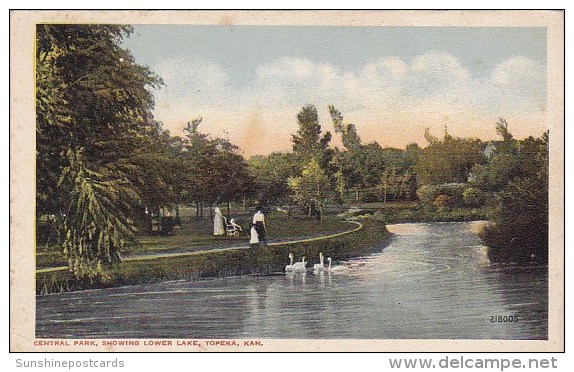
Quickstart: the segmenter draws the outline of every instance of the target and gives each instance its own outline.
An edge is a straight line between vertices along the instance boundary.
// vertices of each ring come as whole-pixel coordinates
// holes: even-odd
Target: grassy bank
[[[144,235],[137,237],[137,243],[129,247],[122,255],[126,257],[141,254],[150,254],[174,251],[194,251],[217,247],[223,247],[235,244],[248,244],[249,239],[247,230],[240,238],[224,236],[213,236],[213,223],[209,217],[196,221],[193,216],[184,215],[184,221],[181,227],[174,230],[174,234],[166,236],[156,235]],[[349,229],[349,224],[333,216],[325,216],[322,223],[318,223],[314,220],[300,216],[287,217],[284,213],[273,212],[266,217],[267,235],[269,242],[291,238],[324,235],[328,235]],[[38,251],[36,257],[36,268],[66,266],[67,262],[60,248],[55,246],[38,246]],[[236,217],[236,222],[248,230],[251,215]]]
[[[319,252],[323,252],[326,257],[331,257],[335,260],[341,260],[370,253],[381,248],[381,245],[389,235],[383,222],[373,221],[363,221],[364,228],[354,233],[344,236],[309,242],[263,247],[257,247],[253,249],[220,250],[200,252],[192,255],[156,258],[149,260],[126,261],[120,264],[112,274],[112,279],[106,283],[90,283],[77,281],[66,271],[36,273],[36,290],[38,294],[43,294],[84,289],[108,287],[157,282],[168,280],[185,279],[194,280],[206,277],[223,277],[241,275],[266,275],[282,271],[288,262],[288,253],[293,253],[298,261],[305,254],[310,267],[318,261]]]
[[[477,220],[489,220],[493,209],[488,207],[472,208],[456,208],[441,210],[432,210],[416,205],[409,204],[405,206],[398,205],[391,207],[385,207],[374,210],[372,209],[361,209],[342,215],[346,218],[358,221],[371,220],[380,221],[388,224],[401,223],[434,222],[476,221]]]

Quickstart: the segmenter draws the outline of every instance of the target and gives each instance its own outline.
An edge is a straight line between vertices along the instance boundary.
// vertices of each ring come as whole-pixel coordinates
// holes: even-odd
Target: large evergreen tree
[[[331,133],[327,131],[322,135],[321,127],[319,123],[318,115],[316,107],[311,104],[306,104],[297,115],[297,120],[299,127],[296,134],[292,135],[293,151],[298,158],[301,164],[306,164],[314,158],[317,159],[322,167],[326,168],[332,156],[332,152],[329,148],[329,144],[332,138]]]

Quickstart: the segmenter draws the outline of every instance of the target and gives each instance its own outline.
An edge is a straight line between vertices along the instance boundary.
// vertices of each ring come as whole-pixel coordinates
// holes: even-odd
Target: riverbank
[[[305,255],[310,267],[318,261],[319,252],[323,252],[326,257],[331,257],[335,260],[342,260],[379,250],[389,235],[384,223],[379,221],[364,221],[361,228],[351,233],[324,239],[309,239],[298,242],[288,242],[256,247],[251,249],[233,248],[192,252],[194,254],[182,254],[170,256],[158,256],[126,261],[118,265],[111,274],[111,278],[105,283],[91,283],[78,281],[67,271],[58,271],[40,272],[36,274],[36,292],[41,295],[45,294],[86,289],[131,285],[181,279],[190,280],[211,277],[223,277],[243,275],[270,275],[284,270],[284,266],[288,263],[288,254],[293,253],[297,261]]]
[[[240,237],[220,236],[213,236],[213,221],[209,218],[195,220],[189,209],[181,207],[184,222],[174,230],[172,234],[166,235],[154,234],[156,235],[143,234],[136,237],[137,243],[126,248],[122,253],[123,259],[143,254],[152,255],[170,252],[187,252],[238,247],[247,244],[249,237],[248,229],[251,216],[241,215],[234,210],[235,220],[244,230]],[[291,240],[299,240],[307,238],[334,234],[348,229],[350,224],[332,215],[325,216],[321,224],[314,219],[298,215],[287,217],[284,213],[272,212],[266,216],[267,222],[269,243]],[[36,269],[67,266],[67,262],[60,247],[53,245],[38,244],[36,258]]]
[[[406,223],[443,222],[463,222],[468,221],[491,220],[492,208],[487,207],[471,208],[454,208],[442,210],[430,210],[417,204],[411,205],[409,204],[404,206],[398,205],[373,209],[356,208],[341,214],[338,216],[354,221],[361,221],[370,220],[379,221],[387,224]]]

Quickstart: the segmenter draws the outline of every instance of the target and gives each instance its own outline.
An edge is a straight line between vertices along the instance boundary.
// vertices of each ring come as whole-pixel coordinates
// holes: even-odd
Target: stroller
[[[227,236],[238,237],[240,236],[243,231],[242,227],[236,223],[234,219],[233,218],[228,222],[227,218],[223,216],[225,224],[225,228]]]

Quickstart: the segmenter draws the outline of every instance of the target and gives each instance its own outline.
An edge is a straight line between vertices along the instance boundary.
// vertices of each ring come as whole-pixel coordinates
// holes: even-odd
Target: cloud
[[[290,149],[290,134],[296,130],[296,114],[305,103],[314,103],[318,109],[321,123],[326,130],[332,127],[326,106],[333,104],[344,113],[346,119],[356,124],[363,140],[378,140],[382,145],[403,146],[414,139],[424,144],[423,135],[425,126],[441,132],[446,123],[455,135],[466,136],[495,137],[494,122],[498,116],[506,117],[517,135],[537,135],[544,130],[546,79],[544,65],[522,56],[516,56],[501,62],[486,76],[474,77],[455,56],[444,52],[436,51],[415,56],[410,62],[394,57],[387,57],[372,61],[355,70],[345,70],[333,65],[302,58],[283,58],[264,65],[254,66],[254,80],[243,86],[234,85],[230,76],[217,63],[210,61],[176,59],[164,61],[154,68],[167,84],[167,88],[156,94],[157,107],[155,116],[177,135],[186,121],[198,115],[204,116],[204,130],[218,136],[225,135],[244,148],[247,154]]]

